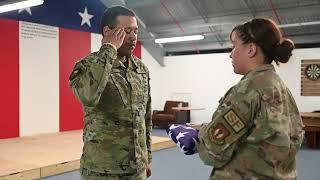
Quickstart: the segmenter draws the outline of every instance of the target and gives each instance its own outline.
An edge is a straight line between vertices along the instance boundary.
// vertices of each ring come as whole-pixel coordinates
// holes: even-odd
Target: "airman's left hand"
[[[149,164],[146,169],[146,172],[147,178],[151,176],[152,172],[151,174],[151,164]]]

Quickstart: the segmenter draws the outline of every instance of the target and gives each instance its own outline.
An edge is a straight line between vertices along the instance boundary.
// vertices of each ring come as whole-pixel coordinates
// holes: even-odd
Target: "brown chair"
[[[185,113],[183,112],[179,112],[172,109],[172,107],[178,107],[179,104],[182,103],[182,107],[188,107],[188,102],[178,101],[166,101],[165,104],[164,109],[163,111],[155,110],[154,109],[152,117],[153,125],[153,126],[166,127],[170,124],[178,123],[182,123],[181,122],[178,118],[180,114],[178,113]]]

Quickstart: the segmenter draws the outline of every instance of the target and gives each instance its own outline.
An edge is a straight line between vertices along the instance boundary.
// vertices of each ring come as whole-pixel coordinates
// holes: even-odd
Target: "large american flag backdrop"
[[[100,46],[102,37],[99,33],[100,18],[106,7],[98,0],[45,0],[44,5],[9,12],[0,15],[0,69],[1,84],[0,93],[1,98],[0,107],[0,139],[44,133],[83,129],[83,116],[81,104],[76,100],[71,91],[68,84],[69,75],[76,61],[91,52],[98,50]],[[141,59],[141,45],[139,42],[135,50],[135,55]]]

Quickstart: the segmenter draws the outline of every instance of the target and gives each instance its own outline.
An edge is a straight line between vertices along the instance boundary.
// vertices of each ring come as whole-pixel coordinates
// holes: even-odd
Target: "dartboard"
[[[312,65],[308,65],[305,70],[305,74],[308,79],[312,80],[316,81],[315,80],[319,79],[320,75],[320,66],[316,64],[310,64]]]

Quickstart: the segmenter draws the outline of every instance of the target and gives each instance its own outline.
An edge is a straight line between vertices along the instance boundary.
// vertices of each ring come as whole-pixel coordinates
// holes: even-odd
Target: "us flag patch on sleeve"
[[[232,110],[230,110],[223,116],[226,121],[230,126],[236,133],[240,132],[245,126],[244,122],[240,119],[240,118],[234,111],[234,110],[230,109]]]

